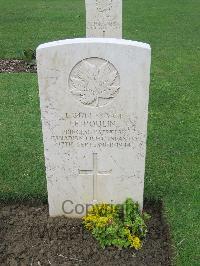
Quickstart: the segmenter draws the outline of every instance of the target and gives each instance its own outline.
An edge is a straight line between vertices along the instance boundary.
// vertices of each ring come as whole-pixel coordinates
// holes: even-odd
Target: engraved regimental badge
[[[103,12],[108,11],[112,8],[112,1],[114,0],[96,0],[96,7],[99,12]]]
[[[120,87],[120,79],[118,71],[116,69],[110,62],[100,58],[88,58],[81,61],[75,65],[70,74],[69,79],[69,87],[72,94],[76,100],[80,102],[86,106],[96,107],[100,107],[105,105],[109,103],[115,98],[119,91]]]

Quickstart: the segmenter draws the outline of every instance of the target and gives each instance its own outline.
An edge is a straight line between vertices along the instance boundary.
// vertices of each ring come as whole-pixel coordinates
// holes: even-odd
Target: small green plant
[[[140,213],[139,205],[132,200],[133,199],[128,198],[123,204],[116,205],[103,203],[93,205],[89,210],[86,216],[83,217],[83,224],[86,229],[90,231],[95,238],[99,241],[101,247],[111,246],[112,245],[121,248],[133,247],[137,250],[141,248],[147,232],[147,227],[145,223],[150,217],[147,213]]]
[[[28,65],[32,66],[36,64],[36,51],[30,48],[26,48],[28,49],[24,49],[19,52],[18,52],[20,59],[21,57],[23,61],[24,60]]]

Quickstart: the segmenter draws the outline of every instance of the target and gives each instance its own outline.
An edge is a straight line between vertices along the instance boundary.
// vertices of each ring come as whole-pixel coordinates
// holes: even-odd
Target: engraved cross
[[[103,176],[110,175],[112,171],[113,170],[107,171],[98,171],[98,160],[97,153],[93,153],[93,169],[91,170],[79,170],[79,175],[92,175],[93,179],[93,200],[97,200],[97,182],[98,176]]]

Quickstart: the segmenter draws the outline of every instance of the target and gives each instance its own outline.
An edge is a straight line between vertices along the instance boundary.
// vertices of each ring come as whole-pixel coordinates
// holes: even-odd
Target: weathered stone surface
[[[101,37],[118,38],[122,39],[122,0],[85,0],[86,6],[86,36],[89,37]]]
[[[143,194],[145,163],[146,141],[149,88],[150,70],[150,45],[126,40],[89,38],[85,39],[64,40],[40,45],[37,49],[37,57],[40,99],[44,144],[50,215],[54,216],[58,215],[83,216],[81,204],[85,205],[98,201],[119,203],[130,197],[139,202],[141,209],[143,204]]]

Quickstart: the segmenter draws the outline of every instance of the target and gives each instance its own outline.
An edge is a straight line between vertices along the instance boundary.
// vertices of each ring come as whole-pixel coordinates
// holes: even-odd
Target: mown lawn
[[[200,162],[199,148],[200,138],[200,74],[200,1],[194,0],[175,0],[171,1],[159,0],[124,0],[124,38],[148,42],[152,47],[152,66],[149,115],[147,161],[145,181],[145,196],[151,198],[161,198],[164,202],[166,215],[171,227],[171,231],[175,248],[174,261],[177,265],[194,266],[199,265],[199,241],[200,237],[198,227],[200,218],[198,205],[200,198],[199,188]],[[35,74],[0,74],[0,199],[47,198],[46,187],[39,107],[37,79]],[[18,50],[26,48],[35,48],[39,43],[59,39],[85,36],[85,22],[84,1],[78,0],[27,0],[0,0],[1,11],[0,22],[0,58],[15,58]]]
[[[1,142],[0,151],[0,199],[24,199],[41,197],[46,199],[46,192],[45,171],[43,154],[42,137],[40,118],[37,78],[35,74],[0,74],[0,144]]]

